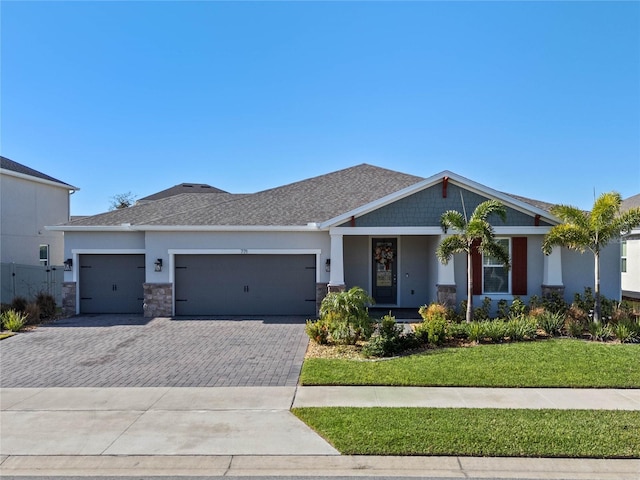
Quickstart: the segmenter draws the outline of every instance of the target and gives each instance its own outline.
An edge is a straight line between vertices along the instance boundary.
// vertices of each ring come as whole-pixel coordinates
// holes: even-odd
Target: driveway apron
[[[188,387],[293,386],[297,383],[308,340],[304,330],[304,318],[297,317],[203,318],[156,318],[150,319],[128,315],[97,315],[74,317],[58,321],[2,341],[0,345],[0,386],[4,388],[91,387]]]

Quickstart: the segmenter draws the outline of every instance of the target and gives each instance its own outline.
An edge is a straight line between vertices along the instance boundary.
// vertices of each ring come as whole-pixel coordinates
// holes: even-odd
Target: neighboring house
[[[188,183],[183,183],[174,186],[162,191],[142,198],[137,200],[136,204],[140,204],[173,196],[184,193],[228,193],[206,184]]]
[[[559,221],[548,212],[551,205],[500,192],[448,171],[423,178],[364,164],[254,194],[236,195],[214,189],[213,193],[178,194],[70,222],[51,229],[65,232],[65,256],[73,259],[73,270],[66,273],[66,308],[73,313],[143,313],[147,316],[200,315],[315,315],[325,294],[358,285],[370,292],[379,308],[416,308],[433,300],[458,304],[466,295],[466,256],[456,256],[446,267],[438,262],[434,252],[444,236],[439,224],[442,212],[451,209],[471,211],[485,199],[496,199],[507,205],[507,222],[493,221],[497,235],[510,250],[513,266],[508,272],[488,258],[475,257],[474,303],[480,304],[485,295],[497,300],[559,292],[568,300],[593,284],[593,256],[556,248],[549,257],[542,254],[541,245],[544,234]],[[620,291],[619,250],[617,246],[603,251],[601,275],[603,295],[617,299]]]
[[[2,263],[12,263],[28,265],[62,265],[64,260],[64,241],[62,232],[45,230],[45,226],[69,222],[70,216],[70,194],[80,189],[7,158],[0,156],[0,235],[0,255]]]
[[[626,299],[640,301],[640,228],[639,226],[621,239],[621,278],[622,300]],[[624,200],[622,204],[621,210],[625,211],[635,207],[640,207],[640,193]]]

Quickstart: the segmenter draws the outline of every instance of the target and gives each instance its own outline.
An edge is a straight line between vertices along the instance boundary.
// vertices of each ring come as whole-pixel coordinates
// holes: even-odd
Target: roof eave
[[[134,225],[124,224],[115,226],[105,225],[68,225],[46,226],[45,229],[50,231],[83,232],[109,231],[113,232],[120,231],[126,232],[139,231],[178,232],[278,232],[316,232],[321,230],[320,226],[316,223],[309,223],[306,225],[293,225],[289,226],[281,225],[175,225]]]
[[[56,187],[63,188],[70,191],[79,191],[80,188],[61,182],[56,182],[45,179],[40,178],[30,175],[18,172],[11,170],[0,168],[0,174],[6,175],[47,185]]]

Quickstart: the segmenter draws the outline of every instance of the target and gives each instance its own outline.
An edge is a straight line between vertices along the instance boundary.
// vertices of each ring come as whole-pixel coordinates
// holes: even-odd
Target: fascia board
[[[125,231],[129,232],[134,231],[182,232],[270,232],[315,232],[320,231],[317,224],[311,224],[304,226],[206,226],[197,226],[189,225],[183,226],[161,225],[132,225],[124,224],[116,226],[93,226],[71,225],[48,226],[44,228],[53,231],[67,231],[71,232],[76,231]]]
[[[429,226],[423,227],[333,227],[328,231],[333,235],[347,235],[356,236],[360,235],[375,236],[383,236],[381,235],[396,236],[425,235],[431,236],[438,235],[445,235],[440,227]],[[534,235],[543,235],[547,233],[551,227],[545,226],[506,226],[504,227],[494,227],[494,235],[509,236]],[[451,229],[449,233],[456,233],[456,230]]]
[[[325,229],[337,226],[347,221],[352,217],[358,217],[380,208],[425,189],[433,186],[439,183],[444,177],[448,177],[449,181],[472,192],[497,199],[517,210],[529,214],[540,215],[540,217],[553,223],[561,223],[559,219],[552,215],[548,212],[521,201],[478,183],[447,170],[445,170],[422,181],[350,211],[328,220],[320,224],[320,229]]]
[[[34,182],[56,187],[63,188],[69,191],[79,191],[80,188],[64,183],[60,182],[56,182],[52,181],[10,170],[0,168],[0,173],[4,175],[12,176],[18,178]]]
[[[51,231],[76,232],[83,231],[87,232],[106,231],[110,232],[115,231],[124,231],[129,232],[137,230],[132,227],[133,226],[127,224],[122,225],[108,226],[90,226],[86,225],[84,226],[66,225],[44,226],[45,230]]]

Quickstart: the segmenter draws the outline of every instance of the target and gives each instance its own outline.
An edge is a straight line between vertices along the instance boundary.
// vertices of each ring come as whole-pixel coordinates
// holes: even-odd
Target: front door
[[[395,305],[397,302],[397,239],[393,238],[372,238],[373,269],[372,276],[372,296],[377,304],[382,304]]]

